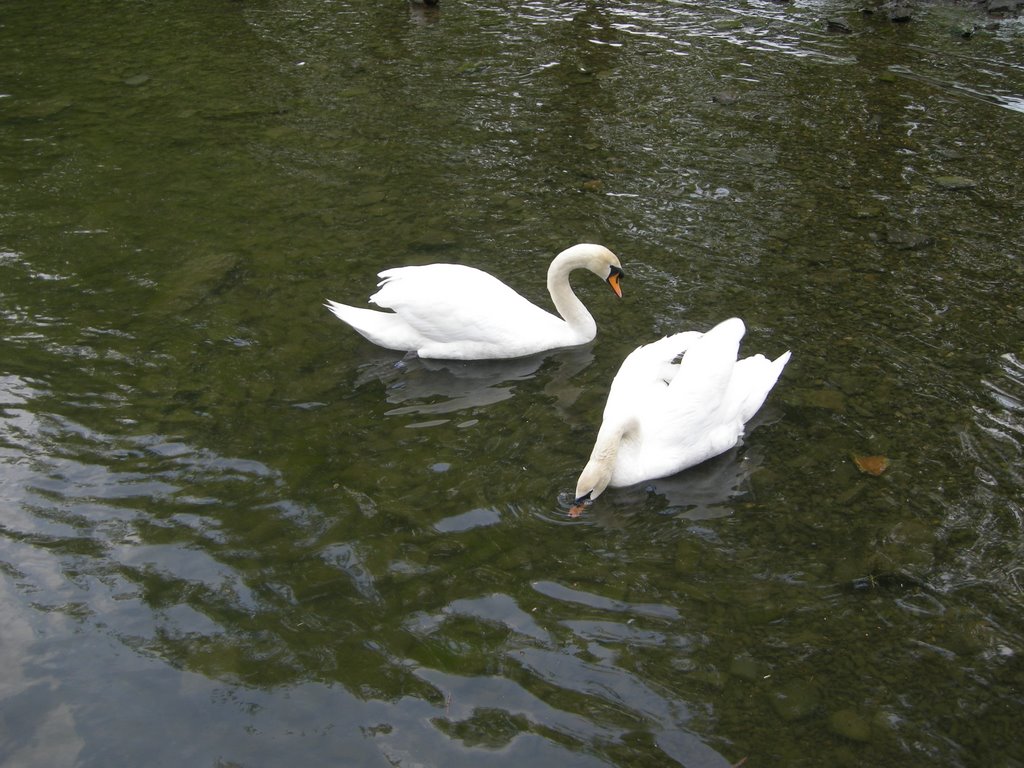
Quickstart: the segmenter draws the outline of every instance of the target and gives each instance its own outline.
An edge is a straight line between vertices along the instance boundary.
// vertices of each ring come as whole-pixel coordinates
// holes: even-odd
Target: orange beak
[[[591,498],[592,492],[588,492],[575,500],[574,504],[569,508],[568,515],[571,518],[579,518],[585,512],[587,507],[592,503]]]
[[[608,283],[619,299],[622,297],[621,280],[622,275],[621,271],[614,271],[614,269],[607,279]]]

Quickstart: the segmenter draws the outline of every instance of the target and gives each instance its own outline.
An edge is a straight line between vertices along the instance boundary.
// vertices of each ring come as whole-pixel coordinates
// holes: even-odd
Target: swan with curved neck
[[[583,345],[596,337],[596,322],[568,283],[571,271],[585,268],[607,282],[616,295],[621,297],[622,268],[618,258],[604,246],[583,242],[558,253],[547,270],[547,288],[559,317],[534,305],[500,280],[478,269],[462,265],[444,263],[394,268],[380,272],[379,289],[368,301],[391,312],[355,307],[328,300],[324,306],[370,341],[388,349],[417,353],[420,357],[459,360],[513,358],[557,348]]]
[[[626,486],[675,474],[735,447],[743,433],[745,424],[759,410],[790,358],[789,350],[772,361],[759,354],[738,361],[738,347],[745,330],[742,320],[732,317],[704,333],[685,331],[635,349],[623,362],[612,383],[596,440],[589,460],[578,479],[571,516],[577,516],[608,487]]]

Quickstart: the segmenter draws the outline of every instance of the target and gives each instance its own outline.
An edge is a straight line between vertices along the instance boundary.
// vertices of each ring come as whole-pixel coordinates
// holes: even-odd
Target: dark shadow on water
[[[388,410],[385,415],[393,416],[413,414],[446,414],[494,404],[515,396],[515,383],[534,379],[549,360],[551,369],[544,390],[562,407],[569,405],[578,397],[582,387],[574,383],[574,378],[591,364],[594,358],[590,345],[582,347],[555,351],[509,360],[455,361],[433,360],[410,356],[397,358],[395,353],[382,353],[363,365],[355,383],[357,388],[375,380],[384,385],[386,401],[398,407]]]
[[[658,513],[691,520],[706,520],[732,515],[735,500],[750,492],[750,475],[762,464],[762,458],[758,451],[737,447],[698,466],[669,477],[651,481],[615,492],[614,506],[630,509],[657,505]]]
[[[619,527],[632,515],[659,515],[694,521],[722,518],[734,514],[737,500],[752,493],[751,477],[764,464],[764,451],[750,435],[757,427],[771,423],[779,418],[769,414],[760,414],[748,425],[747,436],[738,446],[698,465],[671,476],[652,480],[623,488],[607,489],[596,502],[588,506],[579,522]],[[570,490],[558,495],[558,512],[545,518],[552,522],[563,522],[573,501]]]

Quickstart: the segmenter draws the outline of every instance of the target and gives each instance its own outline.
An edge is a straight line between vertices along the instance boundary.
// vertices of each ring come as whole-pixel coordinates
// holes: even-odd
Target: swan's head
[[[558,255],[552,265],[553,270],[558,265],[569,271],[578,268],[585,268],[594,273],[608,284],[618,297],[622,298],[621,281],[624,275],[619,259],[612,251],[601,245],[589,243],[583,243],[572,246]]]
[[[608,486],[611,476],[611,471],[592,458],[579,477],[577,484],[574,501],[568,513],[570,517],[576,518],[583,514],[585,510],[604,490]]]
[[[598,459],[592,458],[582,472],[578,480],[574,500],[574,506],[579,507],[595,500],[608,487],[611,477],[611,468]]]
[[[628,427],[627,423],[609,426],[606,422],[599,432],[591,457],[578,478],[571,515],[576,517],[583,510],[584,506],[596,500],[610,484],[616,462],[619,446]]]
[[[578,517],[586,505],[596,500],[611,483],[621,445],[624,440],[631,440],[639,428],[635,417],[630,415],[608,418],[607,410],[589,460],[578,478],[574,499],[574,503],[569,516]]]

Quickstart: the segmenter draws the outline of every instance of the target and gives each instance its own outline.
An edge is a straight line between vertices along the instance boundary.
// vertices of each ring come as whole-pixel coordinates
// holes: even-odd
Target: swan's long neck
[[[591,500],[595,499],[602,493],[612,480],[620,447],[627,434],[636,426],[632,419],[610,421],[606,419],[600,428],[590,458],[579,479],[577,491],[577,498],[589,492]]]
[[[586,342],[596,337],[596,322],[581,300],[574,293],[569,282],[569,275],[574,269],[587,267],[589,251],[577,245],[559,254],[550,264],[547,275],[547,286],[553,303],[556,310],[574,332]]]

